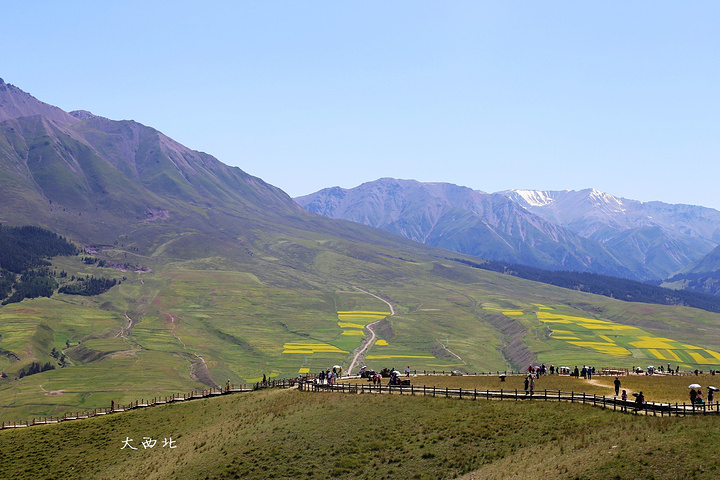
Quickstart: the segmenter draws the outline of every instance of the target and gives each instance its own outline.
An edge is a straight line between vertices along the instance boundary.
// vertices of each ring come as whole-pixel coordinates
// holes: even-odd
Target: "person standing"
[[[637,411],[641,410],[645,401],[644,396],[642,391],[640,391],[636,398],[635,404],[635,411]]]
[[[627,394],[626,390],[622,390],[622,393],[621,398],[623,403],[622,404],[622,411],[627,411]]]
[[[707,399],[708,404],[711,404],[714,400],[714,392],[712,389],[708,388]]]
[[[409,364],[406,368],[406,377],[409,377],[410,375],[410,368]]]
[[[693,405],[695,405],[697,398],[697,393],[693,387],[690,391],[689,395],[690,397],[690,403]]]
[[[535,379],[531,375],[530,382],[530,395],[532,396],[534,392]]]
[[[529,384],[530,375],[526,376],[524,383],[525,394],[527,395],[528,394]]]
[[[617,375],[614,381],[615,392],[615,396],[618,396],[621,385],[621,381],[620,381],[618,376]]]

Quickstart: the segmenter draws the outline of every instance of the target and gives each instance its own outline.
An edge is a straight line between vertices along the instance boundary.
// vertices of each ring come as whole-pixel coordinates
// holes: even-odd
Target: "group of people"
[[[390,369],[384,368],[379,372],[372,371],[363,366],[360,370],[359,374],[361,378],[366,378],[374,384],[372,385],[381,385],[383,377],[389,378],[388,385],[402,385],[401,377],[402,373],[394,368]],[[404,372],[406,377],[410,377],[410,366],[408,365]]]
[[[527,369],[528,375],[539,379],[541,375],[549,374],[552,375],[556,373],[561,374],[566,374],[568,373],[572,376],[578,377],[582,376],[585,379],[591,379],[593,374],[595,374],[595,367],[583,365],[582,369],[579,369],[577,365],[572,371],[565,370],[561,371],[562,369],[566,369],[567,367],[556,368],[554,365],[547,366],[543,363],[542,365],[538,366],[529,365]]]
[[[529,365],[527,371],[529,376],[535,376],[535,378],[539,378],[542,375],[549,374],[553,375],[556,371],[555,365],[546,366],[543,362],[543,365],[537,366]]]
[[[583,365],[581,371],[576,365],[571,375],[577,378],[581,376],[585,379],[592,379],[592,377],[595,373],[595,366],[589,366]]]
[[[533,395],[534,391],[535,382],[535,378],[532,373],[529,373],[526,377],[524,381],[524,387],[526,395],[528,394]]]
[[[331,371],[329,368],[324,371],[321,370],[317,378],[320,384],[334,385],[342,374],[342,368],[333,367]]]
[[[691,389],[689,394],[690,398],[690,403],[693,405],[703,405],[705,402],[701,388],[697,388],[697,390]],[[714,400],[714,390],[708,387],[707,392],[707,402],[711,404]]]
[[[679,373],[679,364],[674,370],[668,362],[667,369],[662,365],[658,367],[650,366],[645,370],[639,366],[633,366],[632,371],[639,375],[644,373],[647,375],[652,375],[656,373],[666,373],[674,375]]]

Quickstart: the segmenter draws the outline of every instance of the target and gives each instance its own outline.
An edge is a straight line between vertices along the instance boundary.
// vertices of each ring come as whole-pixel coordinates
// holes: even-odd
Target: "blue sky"
[[[591,187],[628,198],[720,207],[717,184],[720,170],[720,6],[715,2],[512,2],[454,1],[231,2],[47,1],[0,2],[0,77],[42,100],[67,110],[82,109],[113,119],[132,119],[156,128],[189,147],[210,153],[297,196],[331,186],[352,187],[384,176],[449,182],[487,191],[515,188],[576,189]]]

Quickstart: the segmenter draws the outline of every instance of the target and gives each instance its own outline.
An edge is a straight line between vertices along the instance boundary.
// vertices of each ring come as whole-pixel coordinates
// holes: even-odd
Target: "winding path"
[[[357,350],[353,358],[347,371],[349,376],[355,367],[358,360],[369,348],[375,341],[376,337],[373,327],[377,324],[383,320],[379,320],[366,326],[372,336],[368,339],[367,339],[366,343]],[[390,316],[392,316],[395,314],[393,306],[387,301],[376,295],[366,291],[358,287],[353,287],[362,292],[372,296],[382,301],[387,304],[391,311]]]

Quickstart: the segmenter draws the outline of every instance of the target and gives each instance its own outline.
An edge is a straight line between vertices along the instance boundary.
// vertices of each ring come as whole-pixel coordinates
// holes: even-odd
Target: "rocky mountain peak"
[[[17,87],[0,80],[0,121],[38,115],[45,117],[54,121],[59,124],[71,124],[77,122],[75,118],[60,108],[44,103]]]
[[[90,112],[86,110],[75,110],[75,111],[68,112],[74,117],[81,120],[84,120],[95,117],[97,116],[95,115]]]

